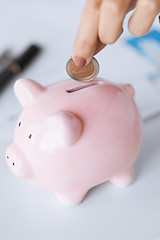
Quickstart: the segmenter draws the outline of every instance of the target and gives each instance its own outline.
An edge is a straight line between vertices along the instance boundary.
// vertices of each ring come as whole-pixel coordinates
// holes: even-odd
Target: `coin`
[[[91,60],[91,62],[85,66],[80,68],[76,67],[76,65],[74,63],[72,58],[69,59],[66,66],[66,70],[69,76],[73,79],[78,81],[85,82],[93,80],[98,75],[99,69],[99,65],[96,59],[93,57]]]

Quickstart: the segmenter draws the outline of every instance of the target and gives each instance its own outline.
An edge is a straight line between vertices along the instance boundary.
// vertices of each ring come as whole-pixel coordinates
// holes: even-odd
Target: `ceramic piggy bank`
[[[15,84],[15,92],[17,97],[23,108],[23,110],[16,124],[14,139],[14,143],[6,150],[6,159],[9,167],[14,174],[18,177],[31,179],[40,185],[54,192],[59,200],[67,205],[73,205],[81,202],[90,188],[101,183],[108,181],[112,182],[115,186],[126,186],[131,183],[134,177],[134,165],[140,148],[142,137],[142,122],[134,101],[134,90],[131,85],[121,84],[115,84],[102,79],[96,79],[87,83],[82,83],[72,80],[67,80],[45,87],[29,79],[20,79]]]

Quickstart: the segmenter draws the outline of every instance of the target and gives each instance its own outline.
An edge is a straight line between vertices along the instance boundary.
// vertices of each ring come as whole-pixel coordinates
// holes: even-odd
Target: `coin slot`
[[[77,91],[82,90],[89,87],[100,85],[104,83],[103,81],[95,81],[93,82],[92,82],[85,84],[81,86],[76,87],[65,91],[68,93],[72,93]]]

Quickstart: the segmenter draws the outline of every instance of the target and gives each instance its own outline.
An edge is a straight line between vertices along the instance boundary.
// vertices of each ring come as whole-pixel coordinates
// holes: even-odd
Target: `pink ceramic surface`
[[[131,183],[134,177],[134,165],[140,148],[142,137],[142,122],[134,101],[134,90],[131,85],[119,84],[115,84],[102,79],[97,79],[88,83],[82,83],[71,80],[66,80],[47,87],[44,87],[29,79],[19,79],[15,85],[15,93],[23,108],[23,110],[17,122],[15,129],[14,142],[6,151],[6,157],[8,165],[12,172],[18,177],[31,179],[40,185],[54,192],[59,200],[67,205],[72,205],[81,202],[88,190],[94,186],[104,182],[109,181],[118,186],[126,186]]]

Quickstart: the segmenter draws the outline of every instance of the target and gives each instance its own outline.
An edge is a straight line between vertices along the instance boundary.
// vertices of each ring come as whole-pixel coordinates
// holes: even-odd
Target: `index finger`
[[[95,52],[97,44],[98,34],[99,17],[102,0],[87,0],[86,4],[84,8],[80,24],[77,35],[76,36],[73,49],[72,57],[74,62],[77,67],[82,67],[86,64],[90,62],[91,59]]]

